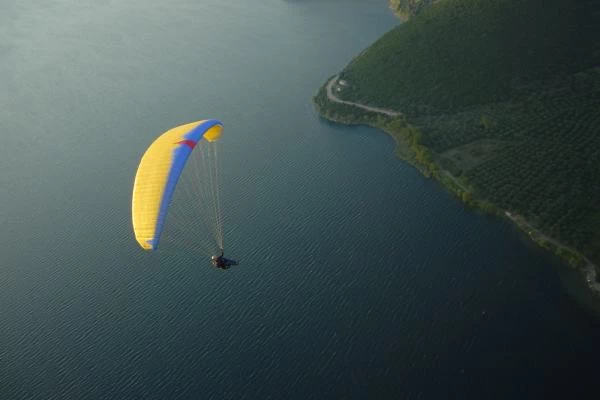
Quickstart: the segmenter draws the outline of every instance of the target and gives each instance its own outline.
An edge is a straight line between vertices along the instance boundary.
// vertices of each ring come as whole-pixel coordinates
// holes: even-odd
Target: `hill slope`
[[[322,89],[314,100],[322,115],[349,123],[368,123],[385,129],[404,145],[401,155],[429,174],[448,184],[466,201],[499,213],[507,210],[529,231],[534,228],[540,232],[534,239],[576,264],[582,264],[586,255],[596,261],[600,260],[600,70],[600,2],[589,0],[520,0],[444,0],[428,7],[418,15],[387,34],[349,64],[341,73],[342,84],[336,86],[336,95],[346,101],[400,111],[405,117],[392,118],[366,113],[348,106],[328,101]]]
[[[348,66],[340,75],[352,84],[344,94],[345,100],[357,100],[383,107],[400,107],[408,111],[425,111],[436,112],[457,111],[469,106],[507,100],[523,82],[581,71],[598,65],[600,60],[600,37],[598,5],[596,0],[565,1],[561,0],[445,0],[429,7],[416,17],[388,33]]]

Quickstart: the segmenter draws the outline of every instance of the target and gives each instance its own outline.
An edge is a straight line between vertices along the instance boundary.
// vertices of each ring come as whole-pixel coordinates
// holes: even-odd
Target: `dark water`
[[[563,290],[559,277],[560,265],[528,243],[509,225],[464,209],[451,195],[394,158],[392,140],[374,129],[339,127],[320,120],[314,113],[309,99],[321,83],[396,23],[383,1],[189,1],[65,1],[0,2],[0,130],[0,399],[321,399],[540,398],[544,395],[575,395],[594,388],[600,350],[598,321]],[[226,246],[244,264],[234,271],[216,271],[192,252],[170,250],[152,255],[141,252],[130,229],[130,193],[139,155],[155,136],[172,126],[206,117],[221,118],[227,128],[222,144]]]

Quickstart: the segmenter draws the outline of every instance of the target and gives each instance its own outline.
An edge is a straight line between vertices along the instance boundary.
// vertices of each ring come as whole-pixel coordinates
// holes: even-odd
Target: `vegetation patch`
[[[502,154],[502,150],[511,144],[511,142],[494,139],[480,139],[467,144],[444,151],[440,155],[440,163],[449,167],[454,175],[461,175],[468,172],[485,162],[493,159]]]

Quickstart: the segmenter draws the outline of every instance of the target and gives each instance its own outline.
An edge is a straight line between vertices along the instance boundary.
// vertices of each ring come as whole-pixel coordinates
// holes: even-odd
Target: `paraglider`
[[[228,269],[232,266],[240,265],[237,261],[230,259],[224,257],[224,252],[225,251],[221,250],[221,254],[218,256],[212,256],[211,259],[212,264],[216,267],[220,269]]]
[[[190,156],[199,143],[215,144],[220,139],[223,129],[222,123],[214,119],[208,119],[185,124],[171,129],[160,135],[148,148],[142,157],[136,173],[133,189],[132,202],[132,220],[135,237],[137,242],[144,250],[153,251],[157,250],[160,242],[170,205],[176,186]],[[201,190],[211,193],[212,205],[211,212],[214,216],[217,244],[222,252],[223,246],[222,221],[219,194],[219,184],[216,157],[216,146],[213,151],[206,151],[205,158],[214,157],[213,162],[207,161],[207,169],[211,169],[212,185]],[[230,260],[224,259],[221,253],[219,264],[228,266],[238,264]]]

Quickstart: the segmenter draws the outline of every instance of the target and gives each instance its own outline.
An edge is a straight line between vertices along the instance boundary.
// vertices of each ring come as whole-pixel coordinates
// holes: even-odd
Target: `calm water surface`
[[[383,0],[325,1],[244,0],[240,1],[39,1],[0,1],[0,224],[0,399],[328,399],[535,398],[547,394],[576,394],[594,385],[600,352],[598,322],[561,289],[557,262],[531,246],[509,225],[464,209],[450,194],[393,157],[393,140],[373,129],[339,127],[318,119],[309,100],[319,86],[366,46],[397,24]],[[170,127],[205,117],[219,118],[227,125],[221,153],[227,248],[244,262],[237,270],[217,271],[192,252],[166,248],[162,253],[146,254],[137,247],[130,229],[130,194],[138,158],[154,137]]]

